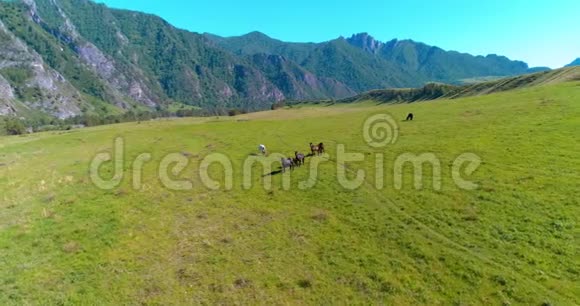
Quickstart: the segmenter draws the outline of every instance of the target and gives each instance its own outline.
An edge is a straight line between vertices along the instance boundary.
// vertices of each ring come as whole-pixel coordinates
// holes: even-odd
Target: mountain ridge
[[[580,66],[580,57],[578,58],[577,58],[569,64],[564,67]]]
[[[303,62],[309,57],[303,55],[310,53],[310,57],[322,48],[344,41],[350,45],[373,56],[375,60],[397,65],[404,73],[411,74],[413,81],[404,83],[408,86],[419,86],[431,81],[455,83],[464,78],[490,76],[507,76],[532,72],[550,70],[546,67],[530,67],[522,61],[513,61],[504,56],[493,54],[474,56],[470,54],[456,51],[449,51],[409,39],[400,40],[394,39],[384,42],[377,40],[368,33],[353,34],[350,38],[341,37],[319,43],[285,43],[277,39],[271,38],[260,32],[255,31],[244,35],[229,37],[222,37],[214,35],[207,35],[208,39],[236,54],[249,55],[261,53],[270,54],[280,54],[303,66],[307,65]],[[368,88],[399,87],[399,84],[391,83],[387,80],[374,81],[370,80]],[[348,81],[338,79],[344,83],[350,85]],[[467,67],[462,70],[455,66]],[[362,89],[355,86],[351,86],[356,89]],[[445,65],[446,61],[451,63]]]
[[[456,83],[465,78],[522,74],[530,70],[525,63],[493,55],[481,57],[442,49],[410,40],[379,42],[367,33],[356,34],[348,38],[341,37],[321,43],[296,43],[277,40],[259,32],[253,32],[237,37],[223,37],[206,33],[202,34],[176,28],[158,16],[126,10],[115,9],[87,0],[0,0],[0,57],[21,59],[0,61],[0,115],[41,116],[45,114],[61,119],[84,114],[105,115],[133,110],[147,110],[164,109],[173,104],[214,109],[240,108],[251,111],[269,108],[273,103],[286,100],[340,99],[375,88],[419,87],[431,81]]]

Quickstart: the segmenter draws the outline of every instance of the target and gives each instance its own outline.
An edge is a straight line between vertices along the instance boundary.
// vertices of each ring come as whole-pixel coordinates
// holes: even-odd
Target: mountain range
[[[132,11],[112,9],[88,0],[0,0],[0,115],[17,114],[24,116],[45,115],[66,118],[82,114],[106,115],[132,110],[163,109],[173,105],[185,105],[202,108],[259,110],[269,108],[273,103],[285,100],[341,99],[373,89],[407,87],[420,87],[431,82],[459,83],[480,78],[510,76],[544,70],[548,68],[529,68],[526,63],[497,55],[477,56],[443,49],[410,40],[378,41],[365,32],[320,43],[291,43],[273,39],[257,31],[238,37],[222,37],[210,34],[195,33],[176,28],[157,16]]]

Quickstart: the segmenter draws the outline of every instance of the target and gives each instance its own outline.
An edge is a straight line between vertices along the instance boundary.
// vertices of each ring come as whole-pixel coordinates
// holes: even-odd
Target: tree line
[[[9,135],[19,135],[28,133],[58,130],[68,130],[76,128],[130,122],[135,122],[153,120],[161,118],[203,117],[224,116],[234,116],[247,113],[250,110],[238,108],[212,108],[208,109],[180,109],[176,111],[172,111],[161,109],[146,111],[128,111],[122,114],[101,116],[92,114],[84,114],[65,119],[51,118],[47,117],[33,118],[22,118],[15,116],[10,116],[0,117],[0,134]]]

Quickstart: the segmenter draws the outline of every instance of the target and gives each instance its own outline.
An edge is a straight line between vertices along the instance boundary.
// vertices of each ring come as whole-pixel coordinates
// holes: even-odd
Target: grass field
[[[168,120],[115,125],[71,131],[0,138],[0,304],[234,304],[324,304],[537,305],[576,305],[580,303],[580,233],[579,229],[580,137],[580,85],[579,81],[456,100],[379,106],[366,102],[352,105],[304,106],[233,117]],[[319,178],[313,188],[302,190],[297,186],[310,174],[305,167],[293,171],[290,190],[282,189],[282,175],[273,175],[273,190],[265,190],[260,183],[260,167],[254,167],[253,187],[246,191],[242,186],[242,164],[263,142],[271,153],[293,154],[294,150],[307,151],[309,142],[324,141],[331,158],[311,157],[306,162],[320,161]],[[429,177],[420,191],[412,187],[412,167],[405,167],[403,189],[393,188],[394,160],[403,153],[433,153],[442,163],[442,189],[433,188]],[[89,178],[89,163],[98,152],[111,151],[116,136],[125,139],[124,176],[121,185],[109,191],[96,188]],[[234,171],[233,190],[210,190],[202,185],[197,169],[205,155],[218,152],[230,157]],[[362,135],[363,122],[371,115],[385,112],[398,119],[399,135],[397,142],[385,148],[370,148]],[[157,174],[160,160],[168,153],[179,153],[191,162],[178,176],[194,182],[191,191],[173,191],[164,187]],[[365,153],[366,160],[345,165],[349,171],[366,170],[365,184],[354,190],[344,189],[337,180],[336,148],[342,143],[349,152]],[[480,185],[475,191],[462,190],[453,183],[450,167],[456,157],[465,152],[476,154],[483,161],[475,173],[464,177]],[[132,162],[140,153],[150,153],[153,159],[144,165],[143,186],[138,191],[132,188]],[[375,157],[379,153],[384,154],[385,188],[375,189]],[[216,164],[209,169],[214,178],[224,177]],[[415,114],[414,122],[401,122],[409,111]],[[106,165],[102,173],[110,175],[112,165]]]

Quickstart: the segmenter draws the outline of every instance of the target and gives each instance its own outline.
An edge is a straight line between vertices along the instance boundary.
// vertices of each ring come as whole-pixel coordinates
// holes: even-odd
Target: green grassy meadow
[[[69,131],[0,138],[0,304],[285,304],[580,305],[580,207],[578,198],[580,178],[580,81],[476,97],[409,104],[377,105],[369,101],[350,105],[302,106],[233,117],[165,120],[121,124]],[[273,190],[265,190],[260,183],[261,167],[254,167],[253,187],[246,191],[242,186],[242,164],[263,142],[270,152],[291,155],[297,150],[307,153],[308,143],[324,141],[331,160],[313,156],[305,163],[320,162],[319,177],[314,187],[303,191],[297,186],[309,176],[306,166],[293,171],[290,190],[282,189],[282,175],[273,175]],[[393,183],[393,161],[402,153],[434,153],[442,163],[442,189],[436,191],[428,177],[420,191],[412,187],[412,167],[406,167],[403,188],[397,191]],[[120,186],[108,191],[95,188],[89,177],[89,163],[98,152],[111,152],[117,136],[125,139],[124,178]],[[203,186],[197,170],[204,156],[217,152],[228,156],[234,168],[233,190],[211,190]],[[368,147],[361,133],[366,117],[385,112],[398,120],[399,136],[396,143],[385,148]],[[192,191],[173,191],[164,187],[157,174],[160,160],[170,152],[188,157],[190,163],[177,177],[193,182]],[[346,164],[349,174],[361,168],[367,172],[364,184],[356,190],[345,190],[337,180],[336,147],[344,143],[348,152],[365,153],[365,161]],[[459,189],[452,180],[451,165],[456,157],[467,151],[479,155],[483,164],[467,178],[480,186],[472,191]],[[144,166],[142,189],[133,190],[132,162],[140,153],[150,153],[153,159]],[[385,188],[375,189],[375,154],[384,154]],[[220,166],[212,165],[209,170],[213,178],[224,178]],[[415,113],[415,122],[402,122],[408,112]],[[112,177],[110,163],[101,171]]]

